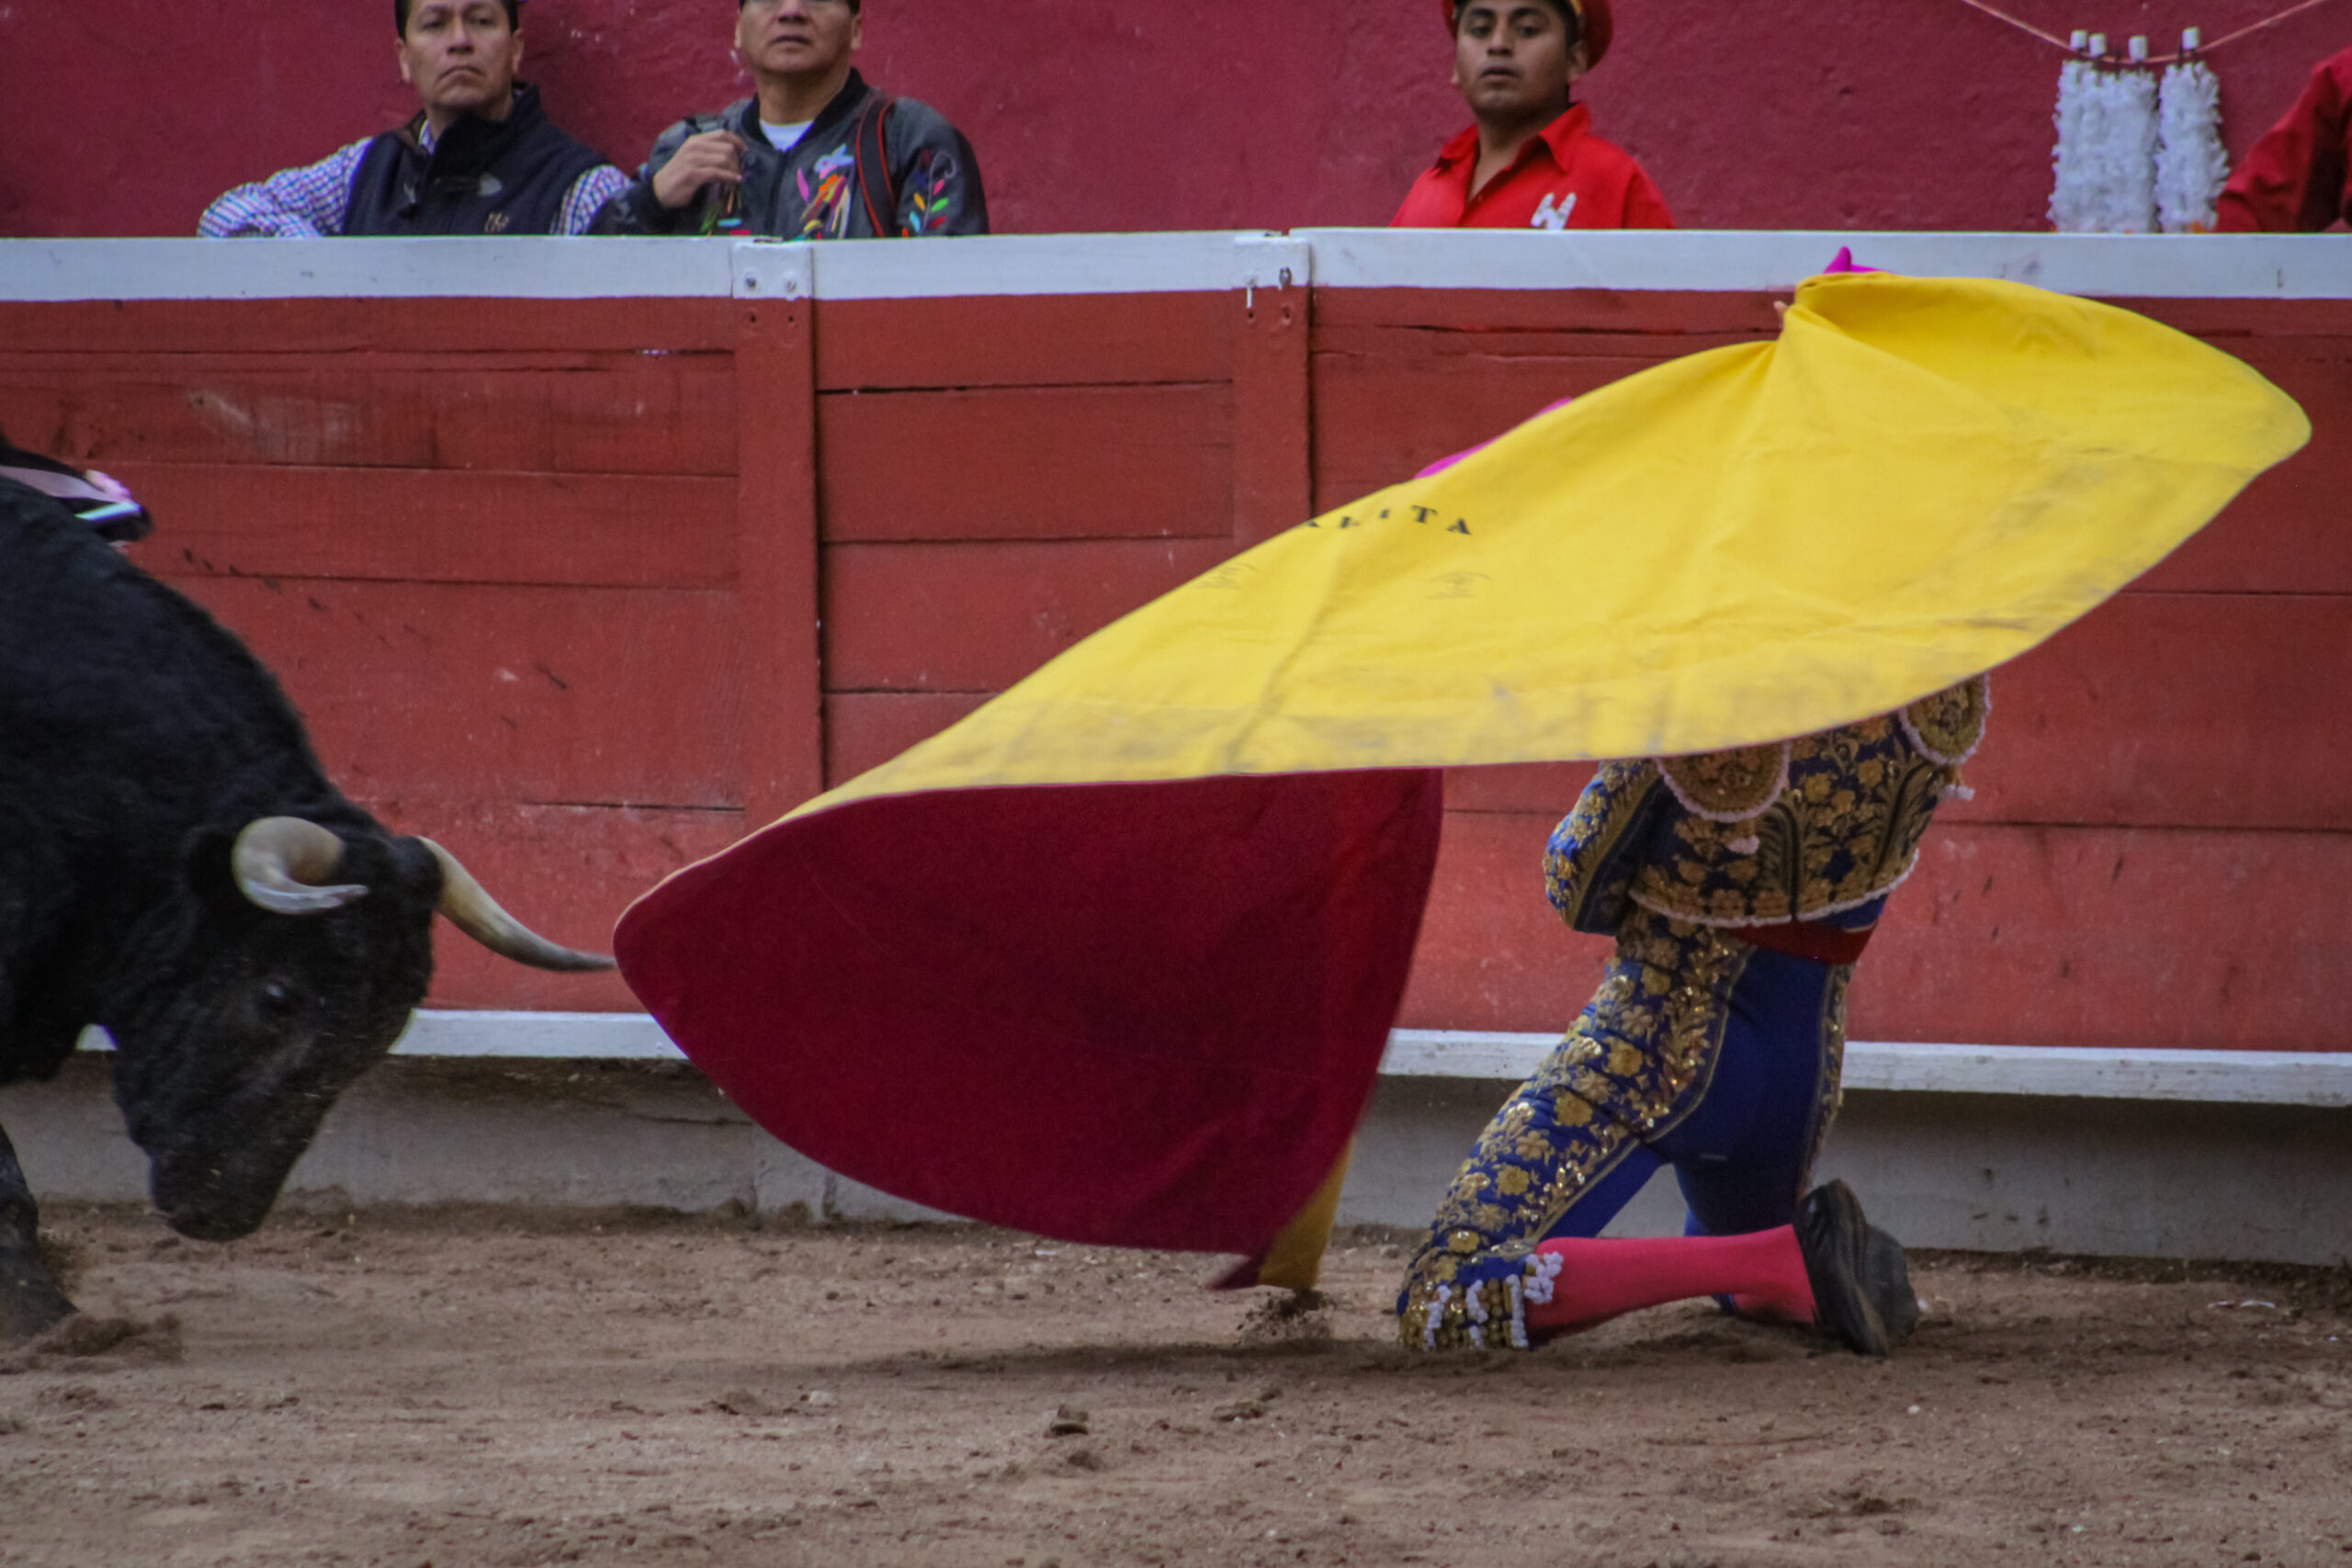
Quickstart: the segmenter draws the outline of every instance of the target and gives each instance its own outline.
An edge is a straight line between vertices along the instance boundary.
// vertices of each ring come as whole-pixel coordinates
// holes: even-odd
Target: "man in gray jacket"
[[[867,85],[850,62],[861,40],[860,0],[740,0],[736,50],[755,80],[757,94],[716,114],[690,117],[662,133],[639,177],[599,215],[594,232],[616,234],[747,233],[797,240],[986,233],[989,222],[979,170],[969,144],[941,114],[921,102],[892,97]]]

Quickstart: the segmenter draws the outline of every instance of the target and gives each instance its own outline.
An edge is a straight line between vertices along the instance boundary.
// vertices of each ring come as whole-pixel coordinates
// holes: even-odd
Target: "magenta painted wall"
[[[862,62],[876,80],[945,109],[978,145],[1001,231],[1238,229],[1383,222],[1437,144],[1463,122],[1432,0],[1360,5],[1198,0],[1188,6],[1109,6],[1075,0],[872,0]],[[1955,1],[1619,0],[1618,45],[1586,93],[1602,132],[1636,153],[1690,227],[2030,229],[2043,224],[2057,52]],[[397,123],[413,109],[393,70],[389,6],[379,0],[0,0],[0,235],[187,233],[217,191]],[[631,167],[662,123],[738,95],[727,0],[533,0],[531,67],[560,120]],[[2288,107],[2312,63],[2352,41],[2352,3],[2323,6],[2216,56],[2233,154]],[[2079,27],[2151,35],[2161,51],[2194,24],[2211,39],[2285,7],[2280,0],[2011,0],[2006,6],[2054,33]]]

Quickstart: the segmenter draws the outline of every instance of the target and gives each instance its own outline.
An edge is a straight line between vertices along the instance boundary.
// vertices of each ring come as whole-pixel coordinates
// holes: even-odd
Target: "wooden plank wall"
[[[1271,292],[806,302],[481,300],[0,305],[0,420],[16,438],[120,474],[163,519],[141,561],[214,609],[281,674],[345,786],[395,825],[447,841],[514,909],[563,941],[599,944],[627,900],[660,876],[943,727],[1097,627],[1261,537],[1496,433],[1547,403],[1674,355],[1771,333],[1770,296],[1292,289]],[[2303,400],[2320,432],[2312,446],[2117,603],[2003,673],[1974,802],[1952,806],[1856,987],[1858,1035],[1976,1043],[2352,1049],[2333,986],[2351,967],[2352,561],[2339,518],[2352,464],[2352,306],[2207,301],[2143,307],[2239,352]],[[1450,779],[1447,840],[1404,1022],[1419,1027],[1550,1030],[1587,998],[1606,944],[1563,931],[1541,897],[1540,848],[1587,769],[1468,771]],[[440,1005],[628,1009],[618,982],[531,976],[444,940]]]
[[[331,774],[390,825],[443,840],[516,913],[557,940],[599,949],[632,892],[739,836],[746,798],[745,604],[738,545],[737,306],[726,301],[323,300],[0,307],[0,423],[16,441],[116,473],[155,509],[160,526],[137,558],[245,637],[304,711]],[[496,961],[443,926],[435,999],[446,1005],[622,1010],[636,1005],[617,978],[543,976]]]
[[[839,784],[941,728],[1096,629],[1230,555],[1235,542],[1234,301],[1206,293],[977,299],[849,301],[823,304],[818,352],[827,780]]]

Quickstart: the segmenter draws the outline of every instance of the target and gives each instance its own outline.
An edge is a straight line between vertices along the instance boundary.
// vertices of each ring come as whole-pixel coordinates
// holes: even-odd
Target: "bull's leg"
[[[38,1246],[38,1209],[10,1142],[0,1130],[0,1340],[26,1339],[43,1331],[76,1311],[50,1272]]]

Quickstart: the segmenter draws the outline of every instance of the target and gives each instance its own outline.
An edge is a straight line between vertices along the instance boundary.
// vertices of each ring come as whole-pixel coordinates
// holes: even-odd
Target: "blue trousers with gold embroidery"
[[[1398,1308],[1404,1342],[1420,1348],[1526,1343],[1521,1308],[1525,1292],[1548,1289],[1530,1262],[1535,1246],[1551,1237],[1596,1235],[1664,1165],[1675,1169],[1695,1232],[1735,1235],[1790,1224],[1837,1108],[1849,966],[1825,964],[1752,946],[1730,932],[1636,909],[1627,919],[1599,992],[1557,1048],[1490,1122],[1441,1206],[1428,1240],[1408,1269]]]

